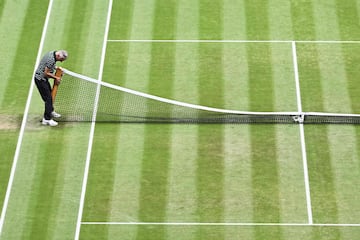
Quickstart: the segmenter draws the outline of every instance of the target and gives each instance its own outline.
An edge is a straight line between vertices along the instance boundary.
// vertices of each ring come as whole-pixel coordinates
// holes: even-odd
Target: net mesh
[[[360,124],[360,115],[354,114],[342,114],[311,112],[250,112],[219,109],[180,102],[159,97],[135,91],[87,77],[64,69],[65,74],[62,81],[57,94],[54,105],[57,112],[61,112],[62,116],[58,121],[105,122],[146,123],[327,123]]]

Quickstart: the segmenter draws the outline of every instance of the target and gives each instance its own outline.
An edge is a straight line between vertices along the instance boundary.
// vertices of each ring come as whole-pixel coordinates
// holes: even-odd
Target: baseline
[[[235,40],[237,39],[231,40],[217,40],[195,39],[188,39],[190,40],[182,39],[147,39],[109,39],[106,41],[115,43],[117,42],[122,43],[120,42],[137,43],[290,43],[294,42],[299,43],[322,43],[343,44],[359,44],[360,40]]]
[[[293,226],[298,227],[360,227],[360,223],[311,223],[313,224],[307,223],[245,223],[236,222],[230,223],[199,222],[83,222],[80,224],[87,225],[149,225],[172,226],[282,226],[289,227]]]

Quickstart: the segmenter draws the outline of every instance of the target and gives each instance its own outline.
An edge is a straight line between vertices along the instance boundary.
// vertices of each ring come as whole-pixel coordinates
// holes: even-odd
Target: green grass
[[[88,149],[91,123],[62,123],[56,128],[41,127],[39,122],[44,106],[34,88],[18,161],[1,239],[73,239],[75,235],[86,160],[89,153],[90,165],[79,239],[304,239],[356,239],[360,234],[360,227],[306,225],[308,221],[299,125],[223,125],[219,124],[199,125],[155,124],[96,124],[90,153]],[[101,80],[136,90],[181,101],[220,108],[256,111],[297,111],[294,67],[291,43],[251,43],[107,42],[104,69]],[[355,0],[294,0],[290,1],[212,0],[187,1],[167,0],[127,1],[113,1],[108,39],[185,39],[222,40],[359,40],[359,3]],[[2,69],[0,76],[0,142],[0,207],[3,204],[22,119],[49,1],[19,1],[2,0],[0,4],[0,62]],[[359,172],[360,127],[351,125],[304,125],[313,219],[314,224],[359,224],[360,215]],[[360,43],[336,43],[296,42],[302,105],[304,111],[348,112],[359,113]],[[100,0],[55,0],[42,53],[54,49],[68,49],[70,57],[62,66],[94,78],[98,77],[103,44],[104,30],[109,2]],[[258,225],[181,225],[181,223],[253,223]],[[139,225],[138,222],[153,223],[179,223],[179,225]],[[304,226],[284,225],[263,225],[268,223],[305,224]],[[80,86],[74,86],[72,94],[76,94]],[[127,223],[109,226],[108,222]],[[100,103],[106,106],[106,98],[101,98]],[[102,221],[101,225],[83,224]]]

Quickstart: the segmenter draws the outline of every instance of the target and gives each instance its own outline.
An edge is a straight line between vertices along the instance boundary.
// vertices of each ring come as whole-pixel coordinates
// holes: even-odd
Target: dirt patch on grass
[[[20,128],[22,116],[18,115],[2,114],[0,114],[0,130],[15,130]]]

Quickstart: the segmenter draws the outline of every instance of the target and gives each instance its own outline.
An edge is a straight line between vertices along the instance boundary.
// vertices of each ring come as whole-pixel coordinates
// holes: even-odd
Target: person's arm
[[[52,78],[58,83],[60,82],[61,78],[56,76],[56,75],[52,73],[48,67],[45,67],[45,71],[44,72],[46,77],[51,78]]]

